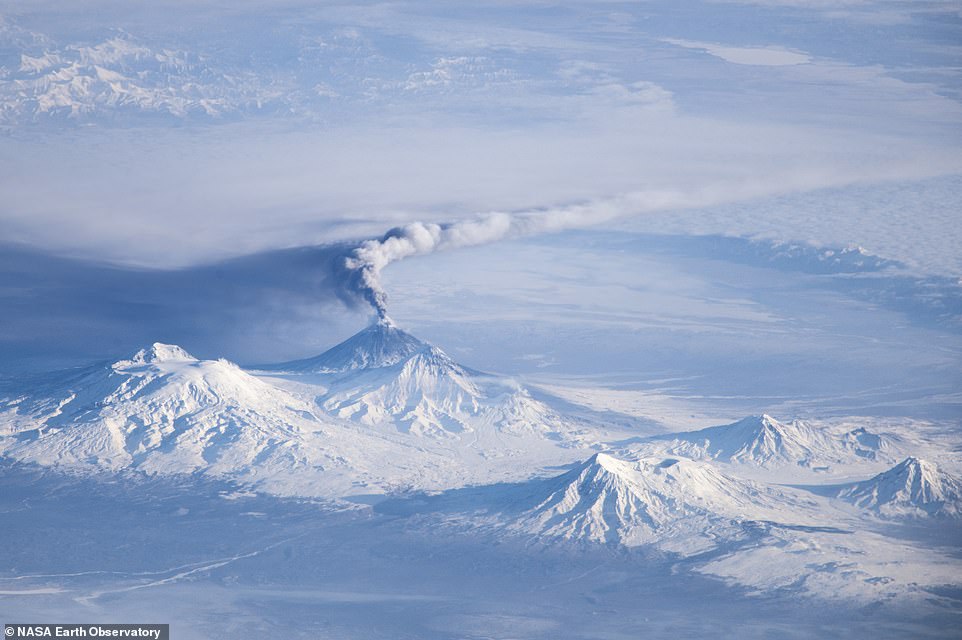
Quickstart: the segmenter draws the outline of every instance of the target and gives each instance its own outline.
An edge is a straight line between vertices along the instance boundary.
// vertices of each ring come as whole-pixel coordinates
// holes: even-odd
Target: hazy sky
[[[501,212],[556,216],[577,208],[580,222],[639,232],[732,234],[843,247],[855,243],[926,275],[961,276],[957,215],[962,194],[962,14],[957,3],[916,1],[594,2],[366,3],[173,1],[0,1],[0,239],[4,243],[0,289],[4,353],[27,359],[70,335],[79,358],[138,342],[160,333],[243,359],[297,355],[343,336],[361,312],[349,310],[325,260],[344,248],[319,250],[316,263],[272,250],[368,239],[411,221],[446,222]],[[263,278],[249,288],[253,264]]]
[[[180,2],[30,2],[0,2],[0,164],[0,222],[6,238],[77,255],[148,265],[183,265],[266,249],[375,234],[402,220],[440,221],[491,211],[556,206],[660,189],[708,191],[716,203],[836,185],[938,175],[962,171],[960,84],[962,20],[956,3],[891,2],[521,3],[452,3]]]

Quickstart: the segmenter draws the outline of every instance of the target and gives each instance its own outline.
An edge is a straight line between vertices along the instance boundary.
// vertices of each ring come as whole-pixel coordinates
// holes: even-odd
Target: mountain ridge
[[[883,517],[896,519],[903,518],[935,517],[957,519],[962,517],[962,479],[943,471],[933,462],[910,456],[891,468],[864,481],[851,484],[839,491],[837,497],[858,507],[874,512]]]
[[[314,405],[248,373],[228,360],[198,360],[178,346],[156,343],[112,364],[93,366],[69,377],[51,379],[47,392],[55,401],[37,402],[25,394],[9,400],[0,408],[5,433],[0,432],[0,455],[45,465],[114,472],[126,468],[159,475],[203,473],[252,483],[282,494],[334,496],[357,483],[381,483],[388,477],[378,472],[381,456],[397,457],[406,448],[334,422]],[[433,464],[423,457],[398,465],[406,475],[408,465]]]
[[[818,498],[798,491],[729,476],[709,462],[667,457],[623,458],[599,451],[558,476],[534,478],[526,482],[494,490],[458,491],[428,499],[428,512],[441,512],[441,521],[472,530],[481,529],[497,534],[505,533],[546,544],[600,545],[630,548],[651,546],[688,557],[721,548],[733,548],[756,539],[765,531],[782,526],[788,529],[826,524],[816,517]],[[405,505],[397,502],[384,508],[404,513]]]
[[[862,428],[840,435],[833,434],[800,420],[782,422],[765,413],[754,416],[750,416],[729,424],[709,427],[699,430],[664,434],[648,439],[653,443],[666,443],[664,448],[667,453],[697,459],[706,459],[733,464],[755,466],[768,469],[784,466],[798,466],[815,469],[833,464],[865,460],[888,461],[896,448],[889,439]]]

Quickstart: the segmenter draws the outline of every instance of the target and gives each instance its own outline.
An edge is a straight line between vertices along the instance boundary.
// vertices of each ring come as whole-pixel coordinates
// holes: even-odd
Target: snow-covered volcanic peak
[[[850,450],[860,457],[873,460],[883,460],[897,454],[899,448],[886,437],[869,431],[862,426],[846,433],[842,436],[843,445],[846,449]]]
[[[272,366],[270,369],[302,373],[340,373],[364,369],[369,369],[392,366],[422,352],[432,353],[438,359],[443,353],[399,328],[389,318],[384,317],[355,335],[318,356]]]
[[[766,414],[759,416],[751,416],[731,424],[706,429],[696,433],[704,437],[706,451],[710,457],[735,462],[749,462],[763,466],[785,462],[807,465],[811,463],[815,450],[821,448],[823,437],[803,422],[797,421],[783,423]]]
[[[893,448],[884,437],[869,432],[863,428],[838,436],[814,427],[804,421],[781,422],[766,414],[759,416],[751,416],[730,424],[663,436],[659,440],[670,440],[669,453],[696,458],[706,458],[731,463],[746,464],[768,468],[784,465],[796,465],[811,467],[839,462],[850,462],[862,459],[887,459],[886,453]]]
[[[161,343],[154,343],[154,344],[137,352],[128,360],[120,360],[111,367],[115,369],[122,368],[127,366],[153,364],[165,362],[195,362],[198,360],[182,348],[178,346]]]
[[[942,470],[934,463],[910,456],[892,468],[865,481],[850,485],[839,492],[838,497],[866,509],[872,510],[885,517],[917,517],[932,516],[957,518],[962,517],[962,480]]]
[[[550,538],[601,543],[616,543],[630,546],[657,543],[664,548],[685,553],[696,553],[714,547],[723,540],[734,541],[752,535],[752,522],[800,522],[813,504],[808,498],[726,475],[708,463],[672,458],[625,461],[600,452],[569,472],[551,480],[533,482],[534,490],[519,513],[512,520],[509,528]]]
[[[478,415],[481,410],[483,392],[470,377],[468,373],[437,348],[428,347],[391,366],[359,371],[356,375],[335,380],[328,392],[318,400],[326,410],[342,418],[350,419],[371,425],[392,421],[403,431],[419,433],[449,433],[470,430],[465,418]]]
[[[33,402],[25,396],[7,403],[6,409],[20,415],[16,421],[4,415],[0,444],[3,455],[34,462],[106,469],[137,468],[153,473],[207,472],[253,474],[307,466],[313,458],[325,459],[324,449],[305,446],[305,438],[325,428],[312,413],[312,406],[250,375],[228,361],[199,361],[179,347],[157,343],[109,366],[92,367],[78,375],[51,377],[42,392],[55,402]]]
[[[540,432],[555,434],[564,428],[562,419],[543,403],[532,398],[526,390],[503,380],[470,371],[456,362],[440,349],[423,341],[400,329],[389,318],[383,318],[319,356],[264,368],[288,374],[307,374],[322,378],[325,388],[316,401],[331,415],[371,426],[391,424],[401,432],[444,437],[489,427],[509,433]]]

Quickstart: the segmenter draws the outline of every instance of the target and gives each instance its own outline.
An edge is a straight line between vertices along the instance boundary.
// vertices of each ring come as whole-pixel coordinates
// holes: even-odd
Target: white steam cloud
[[[540,210],[523,211],[514,213],[494,212],[471,219],[444,224],[415,222],[392,229],[381,238],[364,241],[347,257],[345,265],[352,276],[350,286],[354,293],[369,302],[380,318],[385,318],[387,297],[380,280],[380,274],[389,264],[410,257],[446,250],[492,243],[505,239],[586,227],[623,217],[664,209],[700,206],[719,200],[719,189],[710,188],[691,192],[683,192],[670,190],[635,192],[617,197],[588,203]],[[758,188],[746,187],[741,196],[757,195]],[[733,194],[730,186],[724,190],[727,199]]]

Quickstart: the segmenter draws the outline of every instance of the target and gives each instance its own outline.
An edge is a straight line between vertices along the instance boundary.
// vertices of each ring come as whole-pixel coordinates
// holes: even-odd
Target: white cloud
[[[86,130],[73,133],[68,140],[7,139],[0,147],[0,162],[6,169],[0,179],[0,220],[4,237],[115,260],[147,264],[183,264],[264,249],[378,234],[388,227],[414,220],[447,221],[493,210],[514,211],[597,200],[639,191],[698,194],[697,205],[898,176],[924,176],[962,169],[959,152],[943,152],[887,136],[689,117],[669,112],[608,108],[573,127],[567,122],[519,128],[477,128],[446,126],[365,127],[337,130],[290,128],[241,123],[204,131]]]

